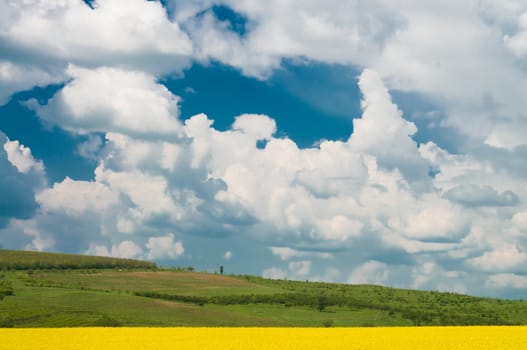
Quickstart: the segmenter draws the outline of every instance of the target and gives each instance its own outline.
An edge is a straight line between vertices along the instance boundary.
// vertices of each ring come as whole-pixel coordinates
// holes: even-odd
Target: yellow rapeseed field
[[[110,350],[117,349],[212,349],[239,350],[264,349],[280,350],[311,349],[391,349],[395,350],[426,349],[468,349],[472,350],[497,349],[518,350],[527,348],[527,327],[395,327],[393,328],[76,328],[44,329],[0,329],[0,349],[18,350],[33,349],[65,350],[82,349]]]

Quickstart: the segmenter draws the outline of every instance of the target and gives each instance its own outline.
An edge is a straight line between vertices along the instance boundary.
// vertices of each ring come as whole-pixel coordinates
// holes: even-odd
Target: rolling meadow
[[[180,326],[243,327],[344,327],[486,325],[527,325],[527,302],[519,300],[504,300],[430,291],[405,290],[371,285],[353,285],[305,281],[271,280],[249,275],[223,275],[215,273],[196,272],[191,268],[160,268],[151,263],[122,259],[0,250],[0,326],[5,327],[43,327],[138,326],[157,327]]]

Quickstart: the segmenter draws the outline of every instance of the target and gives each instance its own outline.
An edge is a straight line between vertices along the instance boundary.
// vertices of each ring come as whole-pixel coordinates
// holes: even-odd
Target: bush
[[[325,320],[322,322],[323,326],[328,328],[333,326],[334,321],[331,319],[327,319],[329,320]]]
[[[6,318],[0,317],[0,328],[13,328],[14,326],[14,320],[11,318]]]
[[[14,295],[14,292],[10,281],[6,280],[0,280],[0,301],[2,301],[4,297]]]
[[[325,310],[326,306],[328,306],[328,301],[326,297],[322,295],[320,297],[319,295],[317,309],[321,312]]]

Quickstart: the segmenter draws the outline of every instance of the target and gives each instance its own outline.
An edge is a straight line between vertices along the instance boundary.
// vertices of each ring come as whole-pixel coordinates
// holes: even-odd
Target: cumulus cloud
[[[253,137],[257,140],[269,140],[276,131],[276,124],[274,120],[265,115],[244,114],[237,117],[232,127],[235,130],[240,130],[245,134],[249,135]]]
[[[448,270],[437,263],[429,260],[425,260],[420,263],[418,263],[411,269],[412,288],[419,289],[427,289],[445,291],[451,291],[464,294],[467,293],[466,281],[467,275],[464,271]]]
[[[392,101],[390,96],[380,77],[374,70],[364,70],[359,79],[359,86],[364,97],[361,103],[364,110],[362,117],[353,120],[354,131],[349,140],[350,145],[357,151],[375,156],[379,166],[391,169],[397,168],[409,181],[420,179],[427,175],[427,167],[417,150],[416,143],[411,137],[417,130],[415,124],[402,118],[402,113]]]
[[[522,267],[527,260],[527,253],[519,249],[517,245],[513,244],[511,245],[507,245],[494,250],[485,252],[483,255],[468,260],[468,263],[478,269],[485,271],[509,271],[518,267]]]
[[[262,273],[262,277],[265,278],[274,279],[278,279],[282,280],[287,279],[287,271],[284,270],[279,268],[272,267],[272,268],[265,269]]]
[[[1,9],[5,17],[0,30],[0,36],[7,46],[13,47],[26,53],[25,57],[43,57],[43,61],[59,61],[91,66],[107,65],[138,69],[154,72],[158,72],[179,70],[187,61],[192,51],[192,45],[186,34],[182,31],[177,23],[169,21],[165,11],[160,3],[140,0],[133,0],[125,2],[118,0],[100,0],[92,3],[93,9],[81,1],[50,3],[46,1],[16,2],[3,3]]]
[[[98,182],[71,180],[68,176],[62,182],[54,184],[51,188],[45,189],[37,194],[36,199],[43,211],[52,212],[57,212],[72,216],[76,216],[81,215],[87,212],[102,213],[108,212],[119,203],[118,195],[107,186]]]
[[[516,228],[522,232],[522,233],[527,232],[527,212],[523,211],[521,212],[515,213],[513,217],[512,218],[512,223]]]
[[[95,135],[89,134],[87,140],[79,144],[77,148],[77,153],[81,156],[88,159],[95,160],[99,159],[99,153],[102,147],[103,143],[102,139],[99,135]]]
[[[134,117],[143,118],[143,114],[135,114],[158,100],[146,100],[144,108],[130,109],[128,101],[133,107],[137,96],[126,91],[144,83],[157,96],[166,92],[148,76],[103,67],[94,70],[72,68],[79,71],[78,86],[75,79],[53,98],[44,111],[60,101],[74,101],[78,112],[61,114],[56,123],[79,132],[105,131],[105,142],[97,142],[99,160],[94,181],[76,181],[68,178],[39,193],[37,199],[41,208],[39,220],[47,226],[39,230],[47,236],[69,221],[77,225],[78,245],[105,239],[117,244],[127,234],[146,244],[146,237],[158,237],[159,230],[211,236],[241,233],[272,247],[272,253],[285,260],[295,258],[327,258],[333,256],[327,249],[338,250],[349,248],[365,239],[412,254],[429,251],[446,251],[470,232],[471,220],[465,218],[457,205],[443,198],[429,183],[432,179],[414,174],[427,169],[430,163],[410,137],[415,131],[415,125],[404,120],[378,75],[366,70],[358,80],[364,96],[364,114],[357,124],[357,130],[348,141],[323,141],[317,148],[299,149],[291,139],[275,137],[276,123],[268,116],[246,114],[236,117],[231,129],[218,132],[207,115],[196,115],[178,125],[180,137],[149,137],[125,122]],[[97,86],[97,76],[108,80],[108,76],[116,76],[117,88],[94,89],[91,105],[71,96],[81,96],[93,83]],[[288,276],[304,277],[306,266],[288,269]],[[147,117],[156,121],[166,115],[167,108],[159,108]],[[149,123],[159,133],[169,130],[141,118],[140,123]],[[98,227],[100,238],[87,235],[88,227]],[[96,100],[97,93],[101,91],[112,98]],[[267,139],[265,147],[257,147],[256,140]],[[119,83],[122,76],[127,84]],[[161,256],[154,252],[152,258]]]
[[[86,254],[101,256],[107,256],[121,258],[135,259],[139,259],[143,258],[143,249],[136,244],[132,241],[127,240],[111,246],[110,250],[106,246],[96,245],[91,245],[89,249],[86,252]]]
[[[145,247],[149,250],[147,258],[150,260],[154,260],[166,258],[169,259],[175,259],[183,255],[184,251],[182,240],[174,241],[174,234],[170,233],[166,236],[154,237],[150,237]]]
[[[288,260],[292,258],[307,257],[315,257],[325,259],[330,259],[333,255],[327,252],[305,251],[301,251],[288,247],[270,247],[272,254],[279,256],[281,260]]]
[[[7,140],[3,147],[7,154],[7,158],[12,165],[15,166],[20,173],[26,174],[32,171],[40,174],[44,174],[44,167],[42,161],[36,161],[33,157],[30,149],[21,144],[17,141],[11,141]]]
[[[6,226],[11,218],[27,219],[34,215],[38,205],[35,200],[35,193],[46,186],[47,182],[45,175],[45,170],[42,162],[33,158],[30,149],[21,144],[17,141],[10,141],[0,130],[0,143],[3,147],[0,150],[0,228]]]
[[[472,185],[463,185],[457,186],[445,192],[445,197],[452,201],[459,203],[466,206],[513,206],[519,203],[519,199],[517,195],[510,191],[505,191],[498,194],[496,190],[489,186],[481,186],[470,184]]]
[[[179,72],[189,65],[193,51],[193,43],[176,22],[169,20],[161,3],[156,1],[133,0],[125,2],[118,0],[101,0],[92,2],[90,7],[82,1],[70,1],[55,3],[39,0],[24,2],[3,2],[0,6],[0,53],[0,105],[6,103],[12,94],[35,87],[67,82],[71,75],[67,70],[68,65],[72,64],[91,68],[104,66],[127,70],[140,71],[155,75]]]
[[[117,0],[101,0],[93,3],[93,9],[81,2],[52,4],[42,1],[23,3],[6,3],[2,5],[3,20],[0,35],[6,48],[5,71],[15,71],[14,65],[25,67],[17,70],[34,71],[28,79],[19,79],[4,90],[11,92],[38,84],[65,80],[64,68],[69,64],[91,68],[105,66],[157,75],[181,70],[192,57],[201,60],[215,60],[239,68],[243,73],[263,78],[279,68],[284,58],[306,63],[311,61],[374,69],[383,77],[390,88],[422,94],[435,101],[445,111],[441,126],[453,126],[469,137],[459,143],[477,143],[483,141],[492,146],[510,149],[524,144],[522,129],[525,103],[521,93],[527,85],[522,62],[525,45],[525,14],[527,10],[521,1],[482,1],[465,4],[450,0],[446,6],[433,5],[417,6],[412,2],[370,1],[310,1],[299,3],[292,1],[270,1],[256,5],[251,1],[170,1],[171,19],[159,2],[136,0],[127,2],[126,9],[122,10],[122,2]],[[246,30],[242,35],[233,31],[227,20],[221,21],[214,15],[213,6],[227,5],[247,21]],[[474,115],[478,115],[478,129],[470,126]],[[28,62],[13,63],[23,55]],[[446,41],[450,49],[443,49]],[[24,86],[16,85],[24,81]]]
[[[308,278],[311,271],[311,261],[307,260],[303,260],[299,261],[291,261],[288,265],[287,269],[273,267],[265,269],[262,273],[262,277],[266,278],[275,279],[285,279],[300,280]]]
[[[176,19],[186,25],[195,45],[198,57],[204,59],[212,58],[239,68],[246,74],[262,77],[269,73],[271,69],[279,67],[281,58],[286,57],[308,57],[316,60],[335,63],[350,63],[354,61],[361,62],[371,55],[379,54],[385,42],[405,23],[401,15],[394,10],[393,5],[386,1],[327,1],[323,3],[315,1],[308,1],[301,4],[294,1],[272,1],[256,5],[253,1],[221,1],[228,6],[247,18],[251,28],[243,38],[231,30],[228,24],[217,19],[209,9],[213,2],[209,1],[199,1],[189,4],[184,1],[175,0]]]
[[[59,69],[50,70],[37,67],[27,64],[21,64],[12,62],[5,60],[4,61],[0,55],[0,105],[7,103],[12,94],[21,91],[28,90],[36,86],[46,86],[50,84],[63,82],[66,79],[66,75]]]
[[[390,88],[423,96],[433,101],[445,113],[432,129],[448,126],[457,129],[466,138],[455,141],[460,145],[484,142],[495,147],[510,149],[525,144],[523,123],[526,105],[521,93],[527,86],[523,60],[527,51],[526,19],[527,7],[519,0],[499,1],[487,0],[464,4],[451,0],[442,5],[416,6],[415,2],[389,1],[305,1],[300,4],[293,1],[269,1],[257,5],[252,1],[217,1],[201,0],[190,3],[180,0],[173,0],[174,18],[186,28],[195,46],[195,57],[202,60],[214,60],[236,67],[247,75],[265,78],[281,67],[284,60],[307,63],[315,62],[373,69],[383,77]],[[246,30],[241,34],[234,31],[227,20],[221,21],[214,15],[213,6],[226,5],[246,20]],[[471,124],[477,115],[478,128],[473,128]]]
[[[92,132],[121,132],[126,134],[148,136],[177,136],[181,126],[178,120],[178,97],[171,94],[166,87],[157,83],[154,77],[142,72],[121,70],[116,68],[103,67],[93,70],[70,65],[67,72],[73,79],[51,99],[47,104],[42,106],[35,100],[28,101],[28,105],[37,111],[38,115],[46,122],[76,133],[85,134]]]
[[[520,59],[527,57],[527,7],[522,1],[510,0],[501,4],[491,1],[484,1],[481,7],[485,18],[494,26],[498,28],[503,35],[503,45],[515,56]]]
[[[310,273],[311,269],[311,261],[307,260],[302,260],[304,261],[294,261],[290,262],[288,266],[289,268],[289,272],[293,279],[300,279],[307,276]]]
[[[394,215],[389,221],[389,226],[408,238],[426,241],[446,242],[451,241],[458,241],[468,234],[471,226],[470,218],[468,218],[454,205],[446,201],[437,198],[437,195],[426,195],[420,204],[420,208],[415,207],[404,216],[400,217]],[[413,205],[419,204],[414,201]]]
[[[503,273],[501,274],[494,274],[489,276],[486,283],[488,287],[495,288],[505,288],[510,287],[519,289],[527,287],[527,276],[513,274],[511,273]]]
[[[390,273],[387,265],[381,262],[372,260],[364,263],[354,269],[353,270],[348,280],[348,283],[353,284],[372,284],[381,285],[385,284],[388,280]]]

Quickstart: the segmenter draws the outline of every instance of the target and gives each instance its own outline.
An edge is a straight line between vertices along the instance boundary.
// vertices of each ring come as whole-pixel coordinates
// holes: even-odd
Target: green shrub
[[[0,328],[13,328],[14,326],[14,320],[11,318],[5,318],[1,316],[0,317]]]
[[[328,328],[333,326],[334,321],[332,319],[329,319],[325,320],[322,322],[323,326]]]
[[[14,291],[12,287],[11,283],[9,280],[3,279],[4,280],[0,280],[0,301],[2,301],[4,297],[14,295]]]

